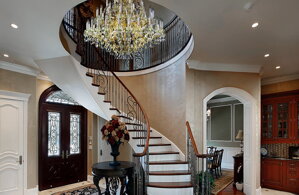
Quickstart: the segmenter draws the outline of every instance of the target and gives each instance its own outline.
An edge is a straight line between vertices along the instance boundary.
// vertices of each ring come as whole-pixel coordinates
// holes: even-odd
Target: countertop
[[[265,156],[267,157],[262,157],[262,159],[266,159],[279,160],[291,160],[298,161],[299,159],[293,159],[278,157],[269,157]]]

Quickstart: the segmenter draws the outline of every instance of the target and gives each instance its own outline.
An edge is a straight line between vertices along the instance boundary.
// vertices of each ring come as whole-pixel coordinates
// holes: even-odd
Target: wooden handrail
[[[119,78],[112,70],[111,72],[112,74],[119,82],[127,91],[132,97],[136,102],[140,108],[143,114],[144,114],[145,122],[146,120],[147,130],[147,136],[145,146],[143,152],[139,153],[134,153],[133,156],[137,157],[141,157],[145,155],[146,155],[147,151],[148,151],[150,135],[150,125],[148,117],[145,111],[144,112],[144,108],[141,105],[137,99],[133,94]]]
[[[195,154],[198,158],[209,158],[214,156],[215,155],[207,154],[200,154],[198,151],[196,143],[192,132],[188,121],[186,121],[187,130],[191,140],[191,143],[193,147]]]

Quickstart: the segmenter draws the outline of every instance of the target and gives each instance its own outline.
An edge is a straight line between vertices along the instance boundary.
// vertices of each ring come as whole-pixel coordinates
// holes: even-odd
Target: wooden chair
[[[218,166],[217,167],[219,175],[223,176],[222,175],[222,168],[221,167],[222,161],[224,150],[225,149],[222,149],[218,151]]]
[[[208,167],[212,175],[216,178],[220,177],[219,176],[218,170],[217,169],[218,165],[219,151],[216,150],[214,153],[212,158],[210,162],[209,163]]]

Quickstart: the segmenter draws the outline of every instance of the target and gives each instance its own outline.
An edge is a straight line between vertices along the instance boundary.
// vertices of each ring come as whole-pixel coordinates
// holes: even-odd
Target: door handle
[[[15,162],[19,163],[21,166],[23,162],[23,159],[21,155],[20,154],[19,158],[20,159]]]
[[[70,156],[68,152],[68,150],[66,150],[66,158],[67,160],[69,156]]]

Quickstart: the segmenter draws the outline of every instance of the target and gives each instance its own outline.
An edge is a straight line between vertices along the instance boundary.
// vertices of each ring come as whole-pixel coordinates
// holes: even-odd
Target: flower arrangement
[[[102,128],[101,131],[103,136],[102,139],[107,141],[110,145],[118,144],[119,145],[121,143],[128,142],[130,139],[129,133],[124,122],[119,121],[119,118],[115,115],[114,114],[111,118],[111,120],[106,123]]]

